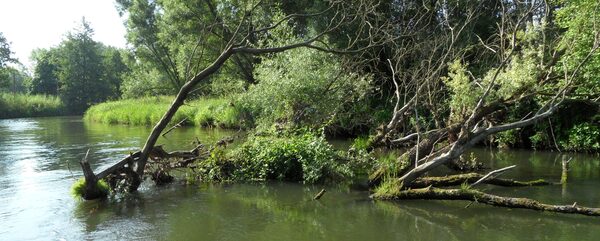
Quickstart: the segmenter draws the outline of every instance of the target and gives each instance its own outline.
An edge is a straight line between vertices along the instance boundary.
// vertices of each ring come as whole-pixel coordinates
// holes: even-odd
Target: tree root
[[[442,177],[425,177],[417,179],[410,184],[409,187],[414,188],[422,188],[430,186],[439,187],[455,186],[460,185],[464,183],[474,183],[483,177],[484,175],[477,173],[465,173],[467,174],[462,174],[446,176]],[[500,186],[515,187],[530,186],[537,186],[552,185],[555,183],[547,182],[543,179],[528,181],[518,181],[510,179],[492,178],[488,178],[490,179],[485,179],[482,183],[490,184]]]
[[[466,200],[496,206],[514,208],[530,209],[534,210],[573,214],[579,214],[591,216],[600,216],[600,208],[581,207],[575,204],[571,205],[555,205],[545,204],[535,200],[524,198],[505,197],[484,193],[480,191],[472,189],[443,189],[431,187],[414,189],[395,192],[381,193],[372,194],[371,198],[381,200],[399,200],[420,199],[443,200]]]

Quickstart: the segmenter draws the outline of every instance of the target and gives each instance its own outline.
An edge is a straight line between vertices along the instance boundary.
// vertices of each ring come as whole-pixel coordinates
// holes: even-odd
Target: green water
[[[74,180],[82,175],[77,163],[89,148],[94,169],[102,169],[140,147],[149,131],[149,127],[111,126],[81,121],[79,117],[0,120],[0,240],[596,240],[600,238],[600,218],[491,207],[477,204],[465,208],[469,202],[457,201],[420,201],[384,202],[368,200],[368,192],[329,187],[320,201],[310,200],[323,187],[286,183],[211,185],[186,186],[177,182],[160,188],[146,182],[139,192],[133,195],[107,201],[80,202],[70,197],[69,189]],[[571,204],[576,201],[579,205],[600,206],[600,158],[592,155],[572,155],[569,184],[546,187],[508,188],[481,186],[484,190],[494,193],[534,198],[550,203]],[[474,151],[477,157],[493,169],[517,163],[518,167],[504,175],[508,177],[524,179],[544,178],[551,181],[560,181],[562,154],[547,152],[515,151],[492,151],[479,149]],[[206,130],[179,128],[158,142],[166,144],[165,149],[191,149],[190,141],[197,137],[202,141],[208,143],[234,133],[214,130]]]

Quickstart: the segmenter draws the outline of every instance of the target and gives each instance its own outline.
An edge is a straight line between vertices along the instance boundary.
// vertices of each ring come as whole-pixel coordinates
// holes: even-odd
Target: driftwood
[[[440,200],[466,200],[496,206],[514,208],[519,208],[562,213],[575,214],[579,214],[591,216],[600,216],[600,208],[592,208],[580,206],[575,203],[571,205],[555,205],[545,204],[535,200],[524,198],[505,197],[484,193],[480,191],[472,189],[443,189],[432,187],[426,187],[428,188],[412,189],[389,194],[375,194],[370,197],[381,200],[398,200],[417,199]]]
[[[177,128],[182,126],[182,125],[187,119],[187,117],[185,118],[178,123],[173,126],[165,131],[162,135],[163,137],[165,136],[173,130]]]
[[[138,173],[134,171],[141,155],[140,151],[129,155],[96,175],[92,170],[86,156],[80,163],[83,171],[86,184],[83,198],[87,200],[96,199],[105,196],[102,191],[98,189],[97,184],[98,180],[103,179],[107,179],[109,186],[113,189],[125,189],[130,192],[134,192],[142,181]],[[173,177],[168,174],[168,169],[174,168],[185,167],[198,160],[206,157],[211,151],[203,151],[205,146],[200,144],[190,151],[181,151],[167,152],[160,146],[155,146],[150,154],[151,160],[182,159],[179,161],[169,161],[152,172],[150,176],[157,184],[166,183],[172,181]]]
[[[325,194],[326,190],[324,189],[323,189],[313,197],[313,200],[318,200]]]
[[[417,179],[411,183],[408,187],[415,188],[422,188],[430,186],[437,187],[441,187],[456,186],[465,183],[471,184],[476,182],[484,177],[484,175],[477,173],[468,173],[466,174],[451,175],[442,177],[425,177]],[[480,183],[482,183],[500,186],[515,187],[532,186],[536,186],[553,185],[554,183],[544,181],[543,179],[528,181],[519,181],[510,179],[492,178],[487,178]]]

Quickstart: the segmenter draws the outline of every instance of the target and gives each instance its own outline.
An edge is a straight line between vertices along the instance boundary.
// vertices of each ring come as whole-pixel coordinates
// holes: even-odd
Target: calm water
[[[0,120],[0,240],[334,240],[598,240],[600,236],[600,218],[491,207],[475,204],[466,209],[467,201],[405,201],[397,203],[370,201],[366,192],[330,188],[320,201],[312,201],[311,197],[323,187],[284,183],[186,186],[176,183],[162,187],[145,184],[138,193],[115,200],[83,202],[75,200],[69,195],[70,184],[81,175],[78,164],[88,148],[94,167],[100,169],[109,165],[140,146],[149,131],[147,127],[110,126],[94,123],[85,123],[77,117]],[[489,192],[535,198],[552,203],[572,203],[576,200],[579,205],[600,206],[600,157],[587,155],[571,155],[573,159],[569,173],[569,183],[565,186],[518,188],[481,187]],[[504,175],[523,179],[544,178],[553,181],[561,180],[560,154],[545,152],[511,151],[498,152],[475,150],[476,156],[493,168],[517,164],[518,168]],[[233,133],[211,130],[186,129],[182,128],[174,131],[158,143],[165,143],[167,150],[192,148],[190,141],[196,137],[207,143]]]

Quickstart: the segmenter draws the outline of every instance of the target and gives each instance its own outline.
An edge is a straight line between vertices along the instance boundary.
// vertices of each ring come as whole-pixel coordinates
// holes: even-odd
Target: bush
[[[342,116],[345,110],[351,109],[352,104],[371,90],[371,77],[358,74],[344,69],[338,56],[308,48],[298,48],[287,51],[263,57],[255,69],[257,84],[251,85],[246,93],[242,94],[237,104],[256,118],[258,126],[268,128],[275,123],[287,124],[294,127],[300,126],[319,127],[330,124],[338,116]],[[294,36],[286,36],[285,41],[294,41]]]
[[[310,183],[322,183],[328,181],[347,179],[354,176],[345,157],[331,146],[323,137],[308,133],[302,134],[288,134],[280,136],[251,136],[244,144],[225,156],[221,154],[212,156],[204,167],[205,178],[222,180],[227,179],[247,181],[252,180],[277,180]]]
[[[567,150],[576,151],[596,152],[600,151],[600,128],[596,123],[596,125],[589,123],[582,123],[572,127],[569,131],[569,136],[568,141],[561,142],[561,146]]]

